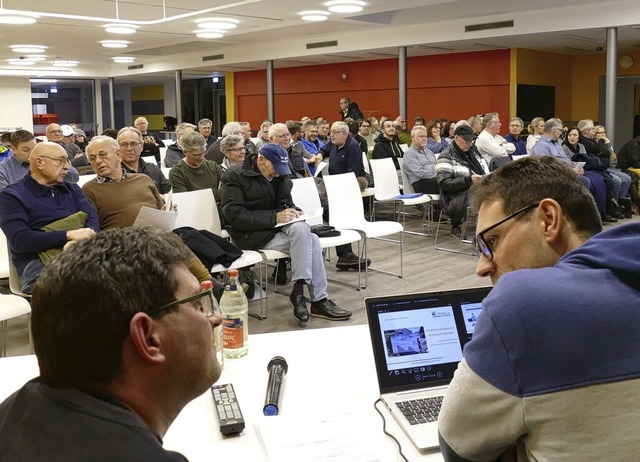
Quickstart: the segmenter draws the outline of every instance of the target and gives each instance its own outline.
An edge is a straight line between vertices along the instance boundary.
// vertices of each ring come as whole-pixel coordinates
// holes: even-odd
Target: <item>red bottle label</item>
[[[243,318],[224,318],[222,327],[223,329],[223,345],[224,349],[233,349],[242,348],[244,345]]]

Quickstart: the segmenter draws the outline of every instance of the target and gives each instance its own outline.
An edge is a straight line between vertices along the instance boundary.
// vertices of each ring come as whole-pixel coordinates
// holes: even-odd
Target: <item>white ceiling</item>
[[[35,12],[40,14],[36,25],[0,25],[0,73],[11,73],[14,68],[5,60],[21,56],[9,49],[10,44],[37,44],[47,46],[47,61],[28,68],[44,75],[52,74],[50,61],[59,58],[80,61],[79,66],[64,74],[70,77],[115,77],[131,79],[173,75],[174,70],[181,69],[185,78],[224,72],[266,68],[266,60],[274,60],[275,68],[306,65],[387,58],[397,56],[399,46],[408,46],[408,56],[414,56],[518,47],[568,54],[604,53],[606,42],[605,27],[618,27],[618,52],[640,51],[640,29],[632,27],[640,24],[640,11],[635,0],[563,0],[562,5],[556,0],[368,0],[364,11],[355,15],[331,14],[328,21],[317,23],[304,22],[297,13],[303,10],[326,10],[325,2],[314,0],[163,0],[147,0],[69,0],[62,2],[47,0],[3,0],[4,9]],[[195,38],[195,19],[214,16],[238,19],[238,27],[221,39],[207,40]],[[113,35],[104,31],[103,25],[116,19],[116,5],[120,21],[138,22],[139,30],[133,35]],[[465,33],[464,26],[513,20],[513,27]],[[107,39],[122,39],[132,42],[125,50],[103,48],[98,41]],[[113,64],[110,58],[116,56],[133,56],[142,69],[130,69],[128,64]],[[338,41],[336,46],[307,50],[307,43]],[[96,20],[64,18],[59,15],[94,16]],[[223,59],[203,62],[203,56],[224,55]]]

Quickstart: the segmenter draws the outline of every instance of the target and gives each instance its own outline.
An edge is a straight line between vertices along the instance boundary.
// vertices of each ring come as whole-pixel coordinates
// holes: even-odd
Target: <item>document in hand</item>
[[[154,209],[143,205],[134,223],[134,226],[153,226],[164,231],[173,231],[177,218],[178,212],[172,211],[167,211]]]
[[[275,227],[277,228],[280,227],[296,222],[300,221],[304,221],[320,217],[322,217],[323,212],[323,208],[321,206],[320,208],[315,210],[311,212],[306,212],[301,215],[297,218],[288,222],[284,223],[277,223]]]

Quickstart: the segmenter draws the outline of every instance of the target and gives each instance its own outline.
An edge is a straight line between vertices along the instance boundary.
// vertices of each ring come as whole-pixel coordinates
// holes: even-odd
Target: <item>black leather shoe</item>
[[[365,263],[365,259],[359,259],[354,253],[350,252],[339,257],[336,266],[338,270],[357,270],[359,265],[361,270],[365,270],[366,267],[370,266],[371,260],[367,258]]]
[[[614,223],[618,221],[617,219],[613,217],[608,214],[604,214],[601,218],[602,218],[602,222],[607,223]]]
[[[308,322],[309,318],[309,312],[306,306],[306,303],[304,295],[296,295],[292,293],[289,298],[289,305],[292,307],[294,316],[299,322],[304,323]]]
[[[351,317],[352,313],[350,311],[344,310],[338,307],[333,300],[330,300],[325,298],[325,299],[311,303],[311,316],[332,320],[345,320]]]
[[[455,237],[462,240],[465,240],[466,238],[467,237],[462,234],[462,230],[461,227],[457,226],[453,226],[451,230],[451,236]]]

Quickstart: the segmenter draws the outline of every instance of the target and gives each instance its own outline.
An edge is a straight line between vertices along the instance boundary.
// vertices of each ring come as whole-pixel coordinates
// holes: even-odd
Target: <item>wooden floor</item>
[[[291,289],[291,283],[278,287],[284,294],[270,293],[268,319],[260,320],[251,317],[249,323],[250,333],[266,333],[298,329],[308,329],[360,324],[366,323],[366,315],[364,309],[364,298],[399,293],[407,293],[456,288],[489,286],[491,281],[477,277],[474,273],[477,257],[434,250],[434,238],[406,234],[405,238],[403,262],[404,273],[402,278],[374,272],[369,273],[368,288],[358,291],[329,281],[328,294],[340,307],[352,311],[353,315],[349,320],[338,322],[315,318],[311,318],[306,327],[301,327],[292,315],[292,311],[288,304],[288,295]],[[399,271],[399,248],[397,244],[373,240],[369,244],[369,256],[372,260],[372,267],[392,271]],[[29,354],[28,322],[26,315],[8,321],[7,338],[7,356]],[[469,252],[473,249],[470,245],[461,243],[449,235],[449,227],[444,224],[437,244]],[[337,271],[335,267],[335,254],[331,260],[326,263],[328,278],[352,282],[356,281],[358,273]],[[424,231],[418,218],[407,218],[406,229],[416,231]],[[258,311],[258,303],[250,303],[250,312]],[[635,215],[632,220],[623,220],[618,223],[627,223],[640,219]],[[474,234],[472,230],[467,232],[468,237]]]

